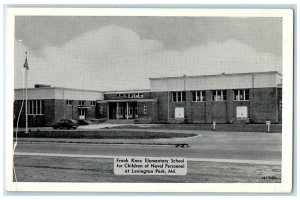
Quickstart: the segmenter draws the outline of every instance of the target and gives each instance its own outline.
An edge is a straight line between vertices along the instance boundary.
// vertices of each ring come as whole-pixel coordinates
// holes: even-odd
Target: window
[[[84,116],[85,116],[85,109],[79,109],[79,115]]]
[[[212,101],[226,101],[227,99],[227,94],[226,90],[215,90],[213,91],[212,92]]]
[[[68,106],[72,105],[73,101],[71,100],[66,100],[66,105]]]
[[[100,115],[103,115],[104,111],[104,109],[103,104],[102,106],[101,104],[99,109]]]
[[[202,102],[206,101],[205,91],[192,91],[192,97],[193,95],[192,100],[192,101],[197,102]]]
[[[143,98],[143,93],[127,93],[125,94],[120,94],[120,96],[124,96],[128,98]]]
[[[186,92],[174,92],[172,93],[173,97],[173,102],[181,102],[186,101]]]
[[[85,105],[85,101],[81,100],[80,102],[79,100],[79,106],[84,106]]]
[[[96,101],[91,101],[91,106],[96,106]]]
[[[239,90],[234,90],[234,98],[233,96],[234,101],[245,101],[249,100],[249,89],[243,89]]]
[[[279,110],[282,110],[282,100],[280,100],[279,103]]]
[[[31,115],[43,115],[44,113],[44,101],[42,100],[28,100],[28,114]]]
[[[148,105],[144,104],[144,114],[147,114],[147,106]]]

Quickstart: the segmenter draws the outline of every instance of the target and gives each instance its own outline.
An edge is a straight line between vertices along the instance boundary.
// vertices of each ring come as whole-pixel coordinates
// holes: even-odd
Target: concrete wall
[[[28,99],[55,99],[76,100],[91,100],[89,101],[103,100],[104,98],[103,92],[99,91],[82,90],[76,89],[60,88],[51,87],[47,88],[29,88],[27,94],[28,92]],[[15,97],[14,95],[15,100],[21,100],[24,98],[23,93],[23,89],[15,89]]]
[[[194,76],[162,78],[156,78],[150,79],[151,92],[172,91],[195,90],[213,90],[228,89],[259,88],[264,88],[277,87],[277,85],[280,80],[281,75],[276,72],[266,72],[262,73],[251,73],[229,74],[210,75],[198,76]]]

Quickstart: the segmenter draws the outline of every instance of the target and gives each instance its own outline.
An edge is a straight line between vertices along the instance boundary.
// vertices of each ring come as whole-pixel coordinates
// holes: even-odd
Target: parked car
[[[72,129],[76,129],[78,126],[78,124],[76,120],[70,119],[62,119],[57,123],[52,124],[52,126],[54,129],[58,129],[58,128],[62,129],[63,128]]]
[[[88,125],[93,124],[93,122],[89,120],[81,119],[82,120],[78,120],[78,125]]]

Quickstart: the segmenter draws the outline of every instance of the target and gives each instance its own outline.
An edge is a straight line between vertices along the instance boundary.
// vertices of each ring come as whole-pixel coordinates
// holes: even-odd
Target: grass
[[[192,137],[197,135],[198,134],[178,133],[156,132],[134,131],[126,131],[120,130],[108,131],[104,130],[98,131],[76,131],[71,130],[67,131],[40,131],[30,132],[28,135],[23,132],[18,133],[18,137],[24,138],[28,137],[33,138],[70,138],[83,139],[81,138],[88,139],[86,138],[93,139],[147,139],[170,138],[177,138]]]
[[[188,161],[188,171],[187,175],[179,176],[135,176],[115,175],[113,171],[113,159],[68,158],[58,157],[45,158],[41,156],[15,156],[15,162],[17,178],[19,182],[158,182],[165,183],[169,182],[188,183],[264,183],[281,182],[281,166],[275,165],[264,165],[248,164],[230,163],[208,162],[198,162]],[[265,179],[262,177],[276,177],[276,179]]]
[[[214,130],[212,124],[154,124],[156,125],[145,127],[140,127],[136,125],[126,125],[117,127],[113,127],[110,129],[119,129],[123,128],[138,129],[158,129],[179,130],[199,130],[210,131]],[[266,124],[223,124],[217,123],[216,127],[216,131],[223,131],[228,132],[226,131],[235,132],[267,132],[267,128]],[[270,128],[270,132],[275,133],[281,133],[282,131],[282,125],[280,124],[271,124]]]

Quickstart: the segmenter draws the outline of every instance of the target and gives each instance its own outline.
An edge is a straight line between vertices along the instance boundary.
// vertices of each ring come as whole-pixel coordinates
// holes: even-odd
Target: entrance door
[[[79,111],[79,119],[81,120],[85,119],[85,111],[86,111],[84,108],[80,108]]]
[[[175,110],[175,119],[183,119],[184,117],[184,107],[176,107]]]
[[[248,118],[247,106],[237,106],[236,109],[236,117],[239,118]]]

